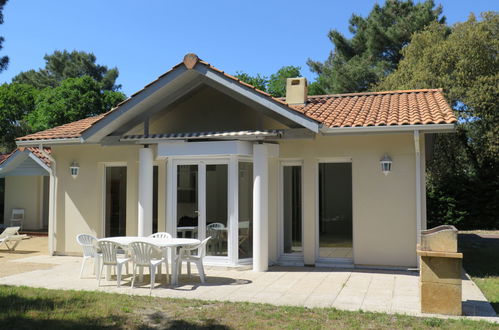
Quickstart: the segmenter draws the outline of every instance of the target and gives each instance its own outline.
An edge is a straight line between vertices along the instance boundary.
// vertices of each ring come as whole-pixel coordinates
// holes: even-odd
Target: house
[[[50,149],[45,148],[41,153],[38,147],[19,147],[11,153],[0,156],[0,215],[4,221],[0,221],[5,227],[10,225],[10,221],[13,209],[24,209],[24,218],[22,226],[22,230],[42,230],[48,228],[49,200],[49,177],[51,169],[50,161],[43,153],[50,154]]]
[[[307,96],[307,84],[304,78],[288,79],[286,98],[275,98],[210,65],[193,54],[187,54],[181,62],[107,113],[18,138],[17,145],[26,147],[51,148],[49,237],[50,251],[57,254],[79,253],[75,238],[78,233],[90,233],[100,237],[127,235],[147,235],[155,231],[165,231],[181,237],[212,237],[207,263],[231,266],[252,264],[254,271],[265,271],[269,264],[361,267],[413,267],[417,265],[416,248],[420,230],[426,228],[425,179],[425,159],[429,153],[434,134],[453,132],[456,119],[441,90],[431,89],[314,96]]]

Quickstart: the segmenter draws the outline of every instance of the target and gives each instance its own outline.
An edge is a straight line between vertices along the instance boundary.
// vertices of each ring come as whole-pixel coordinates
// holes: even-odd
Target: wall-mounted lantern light
[[[73,178],[76,178],[78,176],[80,167],[79,168],[79,164],[75,161],[73,161],[70,166],[70,173]]]
[[[380,161],[381,170],[382,172],[385,176],[389,174],[391,170],[392,160],[386,153]]]

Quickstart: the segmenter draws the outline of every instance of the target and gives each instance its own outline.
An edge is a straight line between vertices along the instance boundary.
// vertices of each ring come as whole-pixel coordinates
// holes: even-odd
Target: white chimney
[[[306,78],[302,77],[296,78],[287,78],[286,89],[286,102],[289,104],[302,104],[306,103],[308,90]]]

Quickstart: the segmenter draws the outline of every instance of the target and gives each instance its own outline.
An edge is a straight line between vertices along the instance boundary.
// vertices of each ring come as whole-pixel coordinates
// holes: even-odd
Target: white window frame
[[[244,156],[236,156],[236,164],[235,171],[236,169],[235,179],[236,177],[235,184],[235,194],[236,198],[235,199],[235,214],[236,232],[234,237],[238,237],[235,244],[236,246],[236,263],[240,265],[252,265],[253,259],[252,257],[248,258],[239,258],[239,162],[251,163],[253,166],[253,161],[252,157]],[[252,187],[253,190],[253,184]]]
[[[279,159],[279,166],[278,189],[278,258],[286,264],[293,261],[303,265],[304,255],[304,205],[304,165],[303,159]],[[302,233],[301,237],[302,253],[284,253],[284,190],[284,166],[300,166],[301,170],[301,211]]]
[[[127,207],[128,209],[128,188],[129,182],[128,177],[129,173],[128,162],[103,162],[99,164],[102,168],[102,178],[101,193],[102,191],[101,198],[101,203],[102,201],[101,208],[101,237],[106,237],[106,233],[105,229],[106,225],[106,178],[107,180],[106,173],[106,169],[109,167],[125,167],[127,175],[127,191],[126,195]],[[127,219],[128,217],[128,211],[127,213]]]
[[[231,207],[232,209],[230,194],[231,190],[230,161],[230,157],[190,157],[188,158],[171,158],[172,165],[171,196],[170,195],[172,208],[170,212],[172,222],[171,226],[171,235],[176,236],[177,232],[177,170],[179,165],[198,165],[198,171],[197,188],[198,208],[201,212],[198,216],[198,239],[202,241],[206,238],[206,165],[227,165],[228,173],[227,183],[228,195],[227,205],[228,245],[228,256],[205,256],[206,263],[215,264],[224,264],[233,263],[233,254],[232,247],[234,238],[232,235],[233,221],[231,215]]]

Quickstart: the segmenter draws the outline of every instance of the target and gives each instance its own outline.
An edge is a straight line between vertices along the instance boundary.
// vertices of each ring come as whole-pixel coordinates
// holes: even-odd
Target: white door
[[[229,255],[229,248],[231,240],[229,233],[230,222],[228,198],[229,186],[229,161],[221,159],[212,159],[208,160],[174,160],[174,196],[175,230],[177,237],[193,237],[202,240],[207,237],[211,237],[207,247],[207,255],[219,259],[223,258],[227,259]]]

